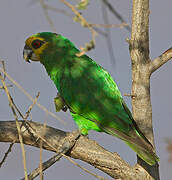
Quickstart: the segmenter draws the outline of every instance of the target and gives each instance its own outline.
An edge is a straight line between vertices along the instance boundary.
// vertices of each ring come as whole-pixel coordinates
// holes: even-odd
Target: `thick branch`
[[[153,179],[149,175],[141,166],[137,165],[133,168],[124,161],[115,153],[109,152],[100,146],[94,141],[87,138],[88,137],[81,136],[77,141],[71,151],[66,154],[72,157],[72,158],[79,159],[88,163],[101,170],[109,175],[114,178],[119,179],[133,179],[138,180],[142,179],[149,180]],[[51,147],[56,147],[57,151],[60,149],[60,145],[70,141],[76,134],[69,133],[47,126],[39,124],[34,122],[30,122],[26,123],[20,120],[20,125],[22,125],[21,131],[23,136],[24,144],[34,146],[40,148],[40,141],[39,137],[41,137],[49,143],[43,143],[42,148],[51,151],[56,151]],[[15,142],[19,143],[18,135],[15,121],[0,121],[0,142],[13,142],[15,139]],[[51,143],[51,146],[47,145]]]
[[[138,55],[139,55],[137,59],[132,59],[132,61],[137,61],[138,59],[138,58],[142,57],[142,62],[143,60],[145,61],[149,60],[149,0],[133,0],[133,4],[132,19],[132,25],[131,38],[131,42],[130,47],[134,50],[136,51],[137,50]]]
[[[150,68],[150,73],[152,73],[164,64],[169,61],[172,57],[172,47],[170,48],[158,57],[154,59],[154,60],[150,62],[150,67],[149,70]]]
[[[152,111],[150,97],[150,77],[149,70],[148,66],[150,61],[149,56],[149,21],[149,0],[133,0],[133,7],[132,26],[132,30],[130,44],[130,52],[132,63],[132,94],[136,96],[132,98],[132,100],[133,116],[139,126],[151,143],[154,144],[152,126]]]
[[[132,103],[133,117],[137,123],[137,124],[144,134],[154,146],[154,138],[152,124],[152,109],[150,95],[150,73],[149,66],[150,62],[149,53],[149,12],[150,14],[149,5],[149,0],[133,0],[132,23],[131,39],[129,42],[130,53],[132,62],[132,95],[134,95],[132,98]],[[142,159],[138,158],[138,162],[142,167],[146,169],[149,174],[157,180],[159,180],[158,164],[152,167],[145,163]]]

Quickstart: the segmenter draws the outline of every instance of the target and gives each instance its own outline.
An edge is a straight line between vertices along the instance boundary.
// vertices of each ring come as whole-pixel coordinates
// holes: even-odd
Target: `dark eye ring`
[[[44,43],[45,42],[38,39],[36,41],[35,39],[32,43],[32,47],[35,49],[36,49],[40,48]]]

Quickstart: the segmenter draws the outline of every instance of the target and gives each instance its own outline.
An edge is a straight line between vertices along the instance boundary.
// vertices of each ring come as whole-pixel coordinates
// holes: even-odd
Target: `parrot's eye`
[[[40,40],[36,39],[38,40],[34,40],[32,43],[32,47],[35,49],[37,49],[41,47],[44,42]]]

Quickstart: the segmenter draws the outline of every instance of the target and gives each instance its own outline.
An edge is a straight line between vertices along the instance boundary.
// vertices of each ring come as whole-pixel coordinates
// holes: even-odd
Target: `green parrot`
[[[26,61],[31,62],[28,60],[38,61],[44,66],[48,74],[55,84],[59,93],[56,100],[60,105],[60,109],[68,108],[74,120],[78,126],[82,135],[87,135],[89,130],[93,130],[106,133],[119,138],[132,148],[137,154],[141,158],[150,165],[154,165],[159,159],[154,150],[152,145],[138,127],[132,116],[130,111],[125,103],[117,86],[110,74],[94,61],[86,55],[83,55],[79,57],[76,55],[79,51],[72,42],[63,36],[62,35],[50,32],[42,32],[33,35],[26,40],[23,52],[23,56]]]

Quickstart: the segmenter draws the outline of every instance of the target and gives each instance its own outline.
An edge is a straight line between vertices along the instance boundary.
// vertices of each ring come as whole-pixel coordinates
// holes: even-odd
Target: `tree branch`
[[[131,179],[139,180],[142,179],[148,180],[152,180],[151,176],[140,166],[137,164],[136,166],[132,167],[129,165],[116,154],[118,153],[112,153],[99,146],[95,141],[91,140],[84,136],[80,136],[77,140],[75,144],[72,148],[67,154],[69,156],[76,159],[79,159],[88,163],[106,173],[112,177],[118,179],[126,180]],[[71,133],[66,132],[47,126],[34,122],[30,122],[25,123],[24,121],[18,121],[22,126],[21,130],[24,144],[30,145],[39,148],[40,146],[41,137],[47,141],[42,143],[42,148],[51,151],[56,152],[61,150],[61,145],[65,143],[72,143],[75,136],[77,137],[77,132]],[[12,142],[15,140],[16,143],[20,143],[19,142],[18,134],[15,121],[0,121],[0,142]],[[48,145],[50,142],[51,146]],[[56,149],[55,151],[54,146]]]
[[[76,141],[71,141],[69,144],[67,140],[65,143],[61,145],[60,150],[59,148],[58,153],[48,160],[43,163],[42,166],[42,171],[46,170],[47,169],[60,159],[63,155],[64,154],[67,152],[74,146],[75,142]],[[37,168],[28,175],[29,180],[32,180],[39,175],[41,171],[40,170],[41,168],[39,167]],[[76,133],[76,138],[74,135],[74,139],[76,139],[80,136],[78,134],[78,137]],[[24,178],[20,179],[22,180],[26,179]]]
[[[150,68],[149,66],[150,73],[152,73],[164,64],[169,61],[172,57],[172,47],[170,48],[159,56],[160,57],[155,58],[154,60],[150,62]]]
[[[133,0],[133,5],[132,28],[131,39],[129,42],[130,47],[130,52],[132,64],[132,94],[136,95],[132,99],[133,116],[135,120],[141,129],[152,144],[154,144],[152,128],[152,113],[150,97],[150,83],[149,79],[150,75],[149,72],[148,65],[150,61],[149,56],[149,36],[148,32],[149,14],[149,0],[137,1],[139,0]]]
[[[129,46],[131,58],[132,66],[132,93],[130,93],[135,95],[135,97],[132,97],[132,103],[133,117],[137,123],[137,124],[149,141],[154,145],[154,139],[152,123],[152,109],[150,95],[150,71],[149,66],[150,62],[149,53],[149,12],[150,14],[149,5],[149,0],[133,0],[132,23],[131,39],[129,42]],[[159,180],[159,173],[158,164],[151,166],[146,163],[138,157],[138,162],[154,179]]]

